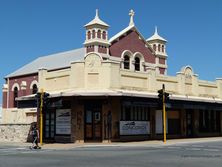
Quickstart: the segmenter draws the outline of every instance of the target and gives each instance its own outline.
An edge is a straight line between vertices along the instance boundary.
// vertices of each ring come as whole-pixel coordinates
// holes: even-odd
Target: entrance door
[[[101,113],[102,107],[101,103],[97,102],[89,102],[85,104],[85,140],[92,141],[101,141],[102,139],[102,124]]]
[[[191,110],[187,110],[186,112],[186,116],[187,130],[186,128],[187,132],[186,130],[187,136],[188,137],[192,137],[193,135],[193,122],[192,124],[193,120],[193,111]]]

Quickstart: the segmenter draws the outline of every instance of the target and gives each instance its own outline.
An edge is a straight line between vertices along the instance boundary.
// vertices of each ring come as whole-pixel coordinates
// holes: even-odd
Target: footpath
[[[43,143],[42,148],[43,149],[61,150],[68,149],[80,148],[95,147],[154,147],[163,146],[176,145],[196,143],[213,142],[222,142],[222,137],[210,137],[206,138],[196,138],[176,139],[168,139],[164,144],[162,140],[151,140],[147,141],[127,142],[119,142],[99,143]],[[0,142],[0,147],[27,147],[31,145],[31,143],[24,143],[6,142]]]

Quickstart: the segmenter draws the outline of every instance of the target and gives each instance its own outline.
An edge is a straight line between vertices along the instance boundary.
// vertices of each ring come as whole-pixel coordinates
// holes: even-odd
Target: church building
[[[182,138],[212,136],[222,136],[222,79],[218,78],[213,82],[202,80],[201,81],[191,66],[185,66],[174,76],[167,75],[167,40],[160,36],[156,27],[153,35],[146,39],[139,31],[134,22],[134,11],[130,9],[129,16],[129,25],[112,37],[108,37],[109,25],[100,19],[98,10],[96,10],[95,18],[85,25],[85,41],[79,41],[80,43],[84,42],[83,48],[76,49],[64,52],[40,57],[19,69],[6,76],[3,90],[2,122],[5,124],[14,124],[23,123],[30,124],[36,121],[39,125],[39,113],[36,100],[36,93],[42,89],[49,94],[49,101],[47,107],[43,111],[43,142],[97,142],[120,141],[150,140],[163,138],[163,125],[162,110],[159,106],[158,95],[158,90],[162,89],[162,85],[165,84],[165,89],[170,95],[166,107],[167,138]]]

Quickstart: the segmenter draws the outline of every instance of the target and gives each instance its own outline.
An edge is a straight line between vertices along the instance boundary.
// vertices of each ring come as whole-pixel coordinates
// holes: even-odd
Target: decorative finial
[[[98,18],[99,17],[98,10],[99,9],[96,9],[96,13],[95,18]]]
[[[135,12],[131,9],[129,13],[130,18],[130,22],[129,25],[134,25],[133,16],[134,18]]]
[[[158,34],[157,26],[155,26],[155,34]]]

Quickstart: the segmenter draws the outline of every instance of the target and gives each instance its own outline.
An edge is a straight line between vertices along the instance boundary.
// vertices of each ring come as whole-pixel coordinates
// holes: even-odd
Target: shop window
[[[135,71],[140,71],[140,60],[137,56],[135,59]]]
[[[148,121],[151,119],[149,118],[150,112],[148,106],[144,105],[125,104],[122,105],[121,117],[121,121]]]
[[[124,58],[124,69],[130,69],[130,59],[128,55],[125,55]]]
[[[16,87],[15,86],[14,90],[13,94],[14,93],[13,103],[13,107],[17,107],[17,103],[16,99],[18,96],[18,88]]]
[[[200,110],[199,113],[199,131],[202,132],[210,133],[215,132],[219,132],[220,130],[220,122],[219,115],[220,117],[220,112],[212,110]]]

